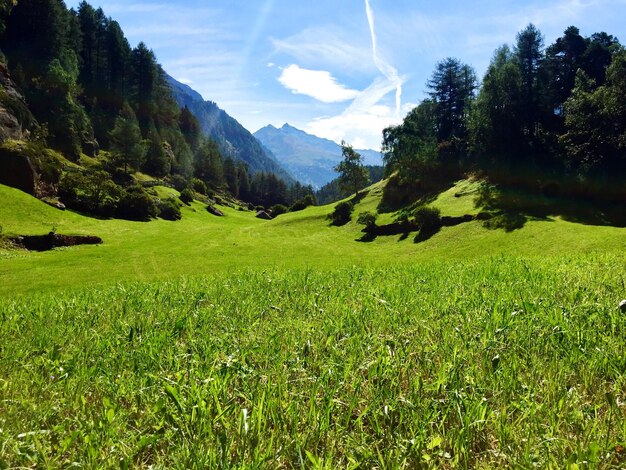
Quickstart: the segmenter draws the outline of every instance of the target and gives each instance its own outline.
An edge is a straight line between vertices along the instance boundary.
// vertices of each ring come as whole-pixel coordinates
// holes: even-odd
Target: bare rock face
[[[37,174],[31,162],[27,156],[23,155],[18,151],[4,148],[0,148],[0,184],[13,187],[32,195],[36,195],[37,181]]]
[[[29,135],[29,129],[35,125],[35,121],[26,104],[23,97],[10,77],[7,66],[0,57],[0,143],[10,139],[17,140],[26,139]],[[14,187],[32,195],[36,195],[37,183],[37,174],[33,165],[27,156],[23,155],[16,149],[1,148],[0,153],[0,184]]]
[[[272,217],[265,211],[258,211],[256,214],[256,218],[258,218],[264,220],[272,220]]]
[[[21,140],[29,136],[29,129],[33,126],[35,121],[26,104],[23,97],[10,77],[6,64],[0,61],[0,142],[10,139]]]
[[[211,214],[215,216],[221,217],[224,216],[224,213],[213,205],[209,204],[206,209]]]

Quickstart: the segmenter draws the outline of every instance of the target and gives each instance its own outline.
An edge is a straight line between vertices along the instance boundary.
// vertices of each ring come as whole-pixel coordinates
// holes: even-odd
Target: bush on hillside
[[[179,199],[184,203],[188,205],[194,200],[194,195],[192,190],[188,188],[184,188],[181,192]]]
[[[103,171],[90,171],[84,172],[72,171],[63,173],[59,181],[58,190],[59,196],[64,204],[70,208],[91,213],[97,215],[108,217],[114,215],[123,192],[122,188],[115,184],[108,173]]]
[[[441,228],[442,223],[441,219],[440,210],[436,208],[424,206],[420,206],[415,210],[413,215],[415,224],[422,230],[435,230]]]
[[[336,205],[334,211],[328,217],[331,221],[331,225],[342,226],[350,222],[352,213],[354,207],[352,203],[348,201],[344,201]]]
[[[283,214],[287,213],[289,209],[284,205],[282,204],[276,204],[271,207],[270,207],[269,211],[271,212],[272,217],[276,217],[282,214]]]
[[[200,194],[204,195],[208,195],[208,190],[207,186],[205,182],[197,178],[193,178],[192,181],[192,187],[194,191]]]
[[[186,178],[181,175],[177,174],[173,175],[169,178],[169,184],[175,189],[180,192],[181,192],[186,188],[188,188],[189,184],[189,183]]]
[[[364,225],[367,230],[374,228],[376,226],[377,214],[372,213],[372,212],[367,211],[359,214],[357,221],[360,224]]]
[[[180,203],[177,199],[173,198],[167,198],[159,201],[158,206],[159,215],[162,219],[174,221],[179,220],[182,218],[180,207]]]
[[[294,212],[302,210],[310,206],[315,205],[315,200],[313,196],[314,195],[308,194],[303,198],[295,202],[289,209],[290,212]]]
[[[154,199],[140,186],[136,185],[130,187],[123,191],[117,207],[116,215],[121,218],[132,220],[146,221],[157,217],[158,213],[158,208]]]

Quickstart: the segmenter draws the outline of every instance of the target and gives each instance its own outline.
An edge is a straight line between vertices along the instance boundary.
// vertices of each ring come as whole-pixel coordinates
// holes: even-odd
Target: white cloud
[[[353,99],[359,95],[359,91],[347,88],[343,85],[338,83],[336,79],[332,76],[330,72],[321,70],[311,70],[302,68],[297,65],[292,64],[282,70],[279,80],[281,84],[294,93],[310,96],[325,103],[336,103]]]
[[[392,107],[378,105],[366,110],[359,110],[349,109],[337,116],[317,118],[306,125],[305,131],[338,142],[345,140],[352,143],[357,148],[366,148],[378,150],[380,146],[383,128],[399,122]]]
[[[354,31],[347,32],[339,27],[329,26],[321,26],[306,29],[292,36],[282,39],[271,38],[275,53],[283,53],[295,58],[297,62],[310,66],[337,69],[347,72],[359,73],[370,72],[374,70],[369,47],[364,47],[366,36],[360,37],[354,37]]]

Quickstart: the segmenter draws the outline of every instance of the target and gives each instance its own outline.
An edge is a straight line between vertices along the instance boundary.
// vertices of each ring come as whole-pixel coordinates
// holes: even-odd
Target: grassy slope
[[[572,256],[582,252],[626,253],[626,229],[583,225],[567,222],[556,217],[545,220],[529,220],[523,228],[509,233],[484,228],[481,222],[473,222],[454,227],[447,227],[427,241],[415,245],[412,234],[406,241],[395,237],[380,237],[369,243],[359,243],[360,227],[354,221],[343,227],[329,227],[326,218],[333,206],[313,207],[297,213],[285,214],[272,221],[257,220],[252,213],[223,208],[226,217],[217,218],[207,213],[202,205],[196,202],[183,209],[183,220],[176,222],[158,220],[147,223],[116,220],[101,220],[66,211],[59,211],[17,190],[0,185],[0,224],[5,234],[43,234],[54,228],[58,233],[99,235],[105,242],[100,246],[83,246],[42,253],[0,252],[0,295],[4,296],[49,288],[69,288],[79,285],[132,280],[145,280],[230,271],[243,268],[300,267],[328,268],[353,265],[409,264],[445,259],[450,262],[486,256],[509,255],[530,257],[558,255]],[[446,215],[461,215],[475,212],[471,183],[461,182],[432,202]],[[375,210],[381,187],[378,183],[355,209],[355,217],[363,210]],[[391,215],[383,214],[378,223],[391,222]]]

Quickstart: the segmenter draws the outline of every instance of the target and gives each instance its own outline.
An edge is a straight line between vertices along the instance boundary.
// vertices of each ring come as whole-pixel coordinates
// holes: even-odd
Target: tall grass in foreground
[[[86,290],[55,297],[52,293],[0,305],[0,466],[94,466],[202,468],[252,467],[257,468],[450,468],[622,466],[626,463],[626,420],[625,345],[626,317],[615,307],[626,294],[623,257],[601,256],[532,262],[506,257],[461,264],[441,263],[394,269],[315,271],[250,271],[229,275]]]

